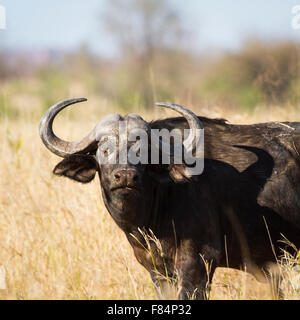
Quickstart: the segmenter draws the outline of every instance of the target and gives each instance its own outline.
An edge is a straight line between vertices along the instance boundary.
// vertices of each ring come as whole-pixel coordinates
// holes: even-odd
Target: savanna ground
[[[101,197],[98,178],[88,185],[82,185],[63,178],[54,177],[51,172],[60,159],[52,154],[43,146],[38,133],[38,125],[42,111],[37,112],[40,101],[35,99],[31,95],[23,96],[10,92],[18,117],[2,116],[0,123],[0,266],[5,271],[6,289],[0,290],[0,299],[156,299],[156,295],[148,274],[137,262],[125,237],[115,224],[104,207]],[[268,285],[257,282],[253,277],[242,271],[226,269],[217,269],[209,295],[209,299],[274,299],[272,291]],[[58,135],[66,139],[76,139],[90,131],[103,115],[115,112],[125,113],[104,100],[91,96],[89,102],[73,107],[71,111],[63,111],[56,121],[54,128]],[[252,112],[223,109],[222,106],[209,107],[200,105],[188,105],[194,112],[205,116],[226,118],[233,123],[250,123],[268,121],[300,120],[300,109],[292,105],[267,107],[257,106]],[[295,271],[297,264],[296,257],[286,256],[278,257],[278,264],[284,279],[282,289],[283,299],[300,299],[300,273]],[[161,118],[167,115],[176,115],[172,112],[153,108],[146,110],[131,110],[143,115],[147,120]],[[81,93],[78,87],[76,92],[70,91],[69,96],[77,96]],[[1,88],[8,93],[9,88]]]
[[[119,55],[109,59],[94,55],[84,45],[77,50],[68,52],[7,51],[0,47],[0,266],[0,289],[0,299],[155,299],[156,295],[148,274],[137,262],[125,237],[112,220],[102,203],[98,178],[88,185],[82,185],[63,178],[54,177],[51,172],[60,159],[49,152],[41,142],[38,132],[38,125],[43,112],[53,104],[65,98],[88,97],[88,102],[63,111],[55,121],[54,128],[58,136],[68,140],[78,139],[90,131],[103,116],[112,113],[138,113],[148,120],[178,115],[167,110],[152,107],[155,101],[169,101],[185,105],[199,115],[215,118],[225,118],[234,123],[250,123],[270,121],[300,121],[300,44],[289,41],[246,41],[239,51],[231,52],[199,52],[191,49],[189,37],[177,38],[180,19],[175,21],[174,9],[170,1],[125,1],[132,4],[131,10],[113,7],[106,17],[113,37],[119,40]],[[259,283],[245,272],[235,270],[217,269],[211,290],[206,293],[209,299],[273,299],[274,295],[267,285]],[[284,299],[300,299],[300,256],[298,261],[296,255],[278,257],[279,272],[283,277],[281,292]],[[126,26],[128,12],[135,14],[145,22],[137,29],[132,19],[133,29]],[[149,27],[156,21],[157,16],[163,25]],[[129,36],[126,43],[120,38],[124,32]],[[173,18],[172,25],[166,17]],[[108,1],[114,5],[120,1]]]

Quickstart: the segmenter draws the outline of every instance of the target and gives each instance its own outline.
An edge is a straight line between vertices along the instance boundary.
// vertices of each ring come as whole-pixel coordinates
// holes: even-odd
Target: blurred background
[[[155,291],[149,275],[137,262],[125,236],[118,228],[105,209],[101,196],[98,178],[87,185],[52,176],[52,169],[60,160],[44,147],[38,133],[38,125],[42,115],[52,104],[68,98],[85,97],[90,101],[63,111],[54,122],[54,129],[58,136],[67,140],[80,138],[89,132],[103,116],[112,113],[140,113],[147,121],[177,114],[171,111],[153,107],[154,101],[168,101],[185,105],[199,115],[211,117],[223,117],[234,123],[249,123],[269,121],[300,121],[300,15],[300,1],[286,0],[100,0],[0,0],[0,248],[0,271],[5,273],[6,289],[0,289],[0,299],[156,299]],[[214,278],[215,290],[210,299],[273,299],[273,295],[253,278],[245,282],[246,273],[236,274],[237,270],[228,275],[228,270],[221,270]],[[293,269],[299,262],[296,258],[283,256],[280,274],[285,275],[286,285],[279,293],[286,299],[300,299],[299,276]],[[4,28],[4,7],[7,27]]]
[[[297,18],[292,9],[298,2],[291,0],[242,1],[224,0],[190,0],[186,1],[174,0],[56,0],[48,1],[28,0],[24,1],[10,0],[0,0],[0,4],[6,8],[6,30],[0,30],[0,117],[16,118],[27,114],[38,117],[53,103],[67,98],[85,96],[105,112],[109,110],[139,111],[152,109],[154,101],[170,101],[184,104],[205,115],[218,116],[220,107],[224,115],[239,112],[253,113],[258,108],[269,109],[273,106],[284,108],[298,108],[300,89],[299,57],[300,41],[300,29],[293,28],[292,20]]]

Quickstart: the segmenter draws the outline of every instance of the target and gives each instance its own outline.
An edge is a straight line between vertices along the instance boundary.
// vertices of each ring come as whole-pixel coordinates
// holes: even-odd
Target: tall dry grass
[[[24,115],[15,120],[3,117],[0,124],[0,265],[5,271],[6,289],[0,290],[0,299],[156,299],[156,295],[148,273],[138,264],[124,235],[116,226],[103,205],[101,198],[98,178],[87,186],[62,178],[54,177],[51,172],[60,159],[49,152],[42,144],[38,134],[38,118],[35,113],[24,109]],[[271,299],[273,296],[268,286],[257,282],[254,278],[241,271],[217,269],[212,287],[208,294],[209,299]],[[102,116],[115,111],[108,105],[95,102],[95,110],[88,106],[65,112],[56,122],[55,129],[59,136],[69,139],[75,139],[89,131]],[[214,117],[226,117],[232,122],[246,123],[275,120],[300,120],[300,112],[289,105],[285,109],[276,106],[269,110],[259,108],[252,114],[238,114],[233,111],[224,110],[221,105],[214,108],[195,108],[197,113]],[[284,257],[285,263],[280,265],[285,281],[284,298],[299,298],[299,273],[292,271],[296,264],[293,257]],[[148,120],[173,114],[171,112],[159,111],[146,114],[140,110]]]
[[[26,123],[21,121],[17,123],[1,123],[0,135],[1,139],[0,194],[0,263],[6,270],[7,290],[0,290],[2,299],[129,299],[148,299],[154,297],[153,289],[147,274],[135,261],[132,252],[123,235],[117,228],[103,206],[97,179],[89,185],[80,185],[66,179],[57,179],[50,172],[59,159],[48,152],[41,143],[38,133],[38,123]],[[77,123],[70,121],[60,131],[66,136],[76,132]]]

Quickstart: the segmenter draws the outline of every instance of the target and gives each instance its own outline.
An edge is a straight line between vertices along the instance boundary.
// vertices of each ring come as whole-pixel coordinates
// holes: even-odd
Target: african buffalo
[[[149,272],[158,292],[166,285],[166,279],[159,276],[168,273],[168,277],[179,279],[179,299],[185,299],[191,296],[200,299],[204,298],[204,290],[217,266],[246,267],[248,271],[255,273],[265,267],[280,252],[278,240],[284,235],[299,248],[300,242],[300,122],[276,122],[248,125],[232,125],[221,119],[210,119],[196,116],[186,108],[173,104],[159,104],[179,112],[183,117],[162,119],[148,123],[138,115],[130,114],[124,117],[120,115],[111,115],[103,119],[86,137],[74,142],[68,142],[60,139],[53,133],[52,126],[53,120],[61,110],[70,105],[87,99],[73,99],[61,102],[51,107],[45,114],[40,123],[40,135],[45,146],[53,153],[64,158],[53,170],[54,174],[67,177],[83,183],[91,182],[98,171],[105,206],[116,223],[124,231],[137,259]],[[178,164],[173,161],[169,164],[162,163],[134,164],[128,160],[120,164],[103,163],[100,159],[100,151],[103,140],[107,141],[113,132],[119,140],[128,142],[128,131],[142,128],[150,137],[150,130],[157,129],[178,130],[190,129],[190,135],[181,141],[183,148],[194,150],[194,131],[201,128],[205,130],[204,145],[204,171],[197,175],[189,174],[187,163]],[[145,239],[140,230],[147,232],[151,230],[160,243],[161,249],[156,248],[155,241],[150,241],[152,258],[149,253]],[[211,262],[211,271],[208,277],[205,267],[205,261]],[[162,154],[162,140],[158,139],[157,147]],[[121,130],[118,124],[121,120],[126,126]],[[106,149],[104,157],[111,156]],[[118,157],[119,149],[112,152]]]

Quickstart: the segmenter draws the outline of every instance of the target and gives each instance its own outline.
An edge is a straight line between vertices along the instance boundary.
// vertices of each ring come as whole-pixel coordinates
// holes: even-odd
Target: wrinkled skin
[[[300,248],[300,173],[298,147],[300,148],[300,123],[287,123],[283,125],[272,123],[240,126],[228,124],[221,120],[200,118],[205,130],[205,168],[203,174],[186,179],[180,179],[183,165],[133,165],[129,163],[121,165],[99,164],[97,157],[97,148],[85,154],[76,154],[68,156],[54,168],[54,174],[64,176],[85,183],[91,181],[98,172],[105,206],[114,220],[125,233],[138,261],[148,270],[160,296],[166,284],[154,271],[152,258],[144,248],[146,242],[138,229],[151,230],[162,245],[163,257],[153,242],[151,243],[156,269],[164,276],[168,270],[168,277],[178,277],[180,286],[179,299],[186,299],[192,296],[203,300],[205,287],[211,280],[214,270],[218,266],[245,267],[257,277],[262,278],[261,268],[275,259],[270,241],[271,237],[275,251],[279,253],[281,233]],[[185,118],[170,118],[150,123],[151,128],[188,128]],[[211,263],[210,279],[208,279],[204,261]],[[131,128],[142,123],[125,118]],[[126,134],[121,133],[118,139],[126,139]]]

